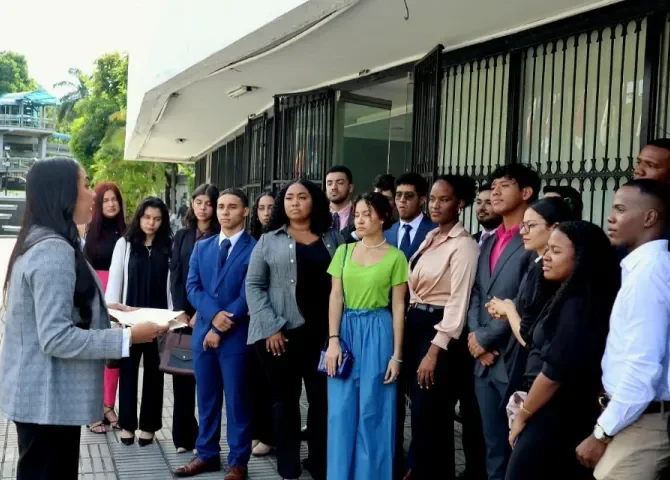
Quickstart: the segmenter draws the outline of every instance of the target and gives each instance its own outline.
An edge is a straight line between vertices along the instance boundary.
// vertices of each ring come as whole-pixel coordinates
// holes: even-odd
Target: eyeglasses
[[[405,200],[411,200],[415,198],[416,197],[416,193],[412,192],[397,192],[395,196],[396,200],[402,200],[404,196]]]
[[[548,223],[544,222],[521,222],[519,226],[520,228],[520,232],[525,232],[523,231],[530,233],[532,229],[539,225],[543,225],[548,226]]]

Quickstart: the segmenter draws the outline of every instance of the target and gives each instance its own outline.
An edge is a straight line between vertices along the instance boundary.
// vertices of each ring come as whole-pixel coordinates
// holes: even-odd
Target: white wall
[[[137,3],[136,12],[131,12],[133,30],[128,34],[132,39],[129,51],[128,131],[132,132],[145,93],[185,70],[295,8],[307,2],[307,0],[146,0]]]

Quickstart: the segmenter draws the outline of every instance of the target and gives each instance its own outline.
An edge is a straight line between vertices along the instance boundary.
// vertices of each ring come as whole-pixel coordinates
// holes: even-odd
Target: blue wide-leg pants
[[[347,310],[343,313],[340,330],[340,337],[350,348],[354,357],[353,369],[348,379],[328,378],[328,432],[327,479],[332,480],[391,480],[393,476],[393,466],[396,412],[396,383],[384,384],[385,373],[393,352],[393,339],[392,316],[387,308],[371,310]]]

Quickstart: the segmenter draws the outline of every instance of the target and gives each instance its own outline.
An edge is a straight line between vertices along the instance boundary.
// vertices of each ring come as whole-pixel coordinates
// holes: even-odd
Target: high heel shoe
[[[121,434],[120,439],[123,444],[127,446],[132,446],[135,440],[135,436],[133,432],[128,431],[124,430]],[[128,437],[124,437],[123,434],[132,434],[132,436]]]
[[[139,438],[138,441],[139,446],[142,447],[147,446],[153,443],[154,439],[154,434],[146,432],[142,432],[142,433]],[[141,435],[150,435],[150,437],[144,437]]]

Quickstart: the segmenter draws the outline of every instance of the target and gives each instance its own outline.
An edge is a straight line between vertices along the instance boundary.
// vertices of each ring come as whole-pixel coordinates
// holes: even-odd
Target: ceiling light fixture
[[[227,95],[231,98],[238,98],[248,93],[258,90],[258,87],[250,86],[243,86],[245,85],[238,87],[228,92]]]

